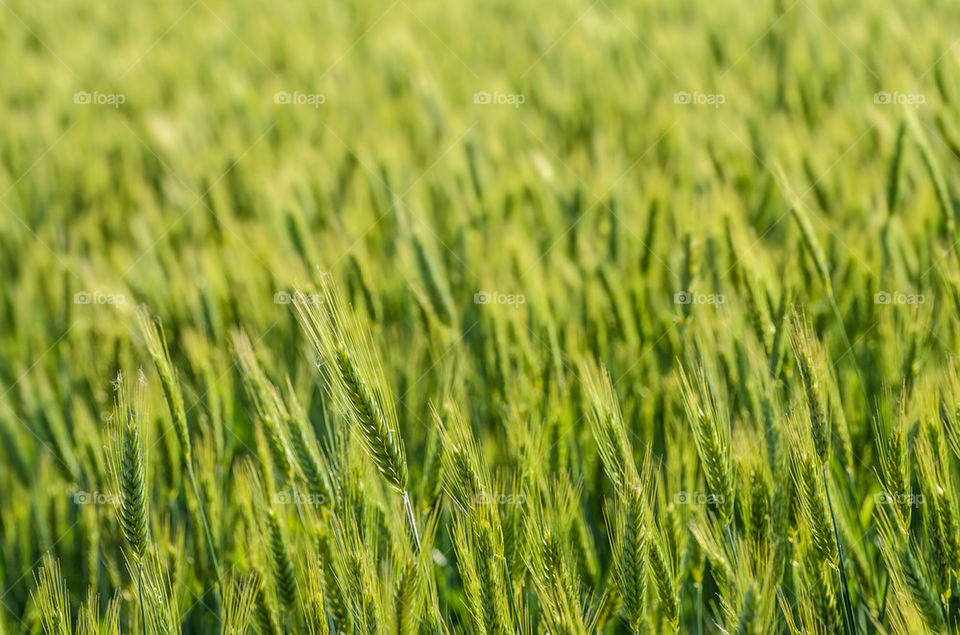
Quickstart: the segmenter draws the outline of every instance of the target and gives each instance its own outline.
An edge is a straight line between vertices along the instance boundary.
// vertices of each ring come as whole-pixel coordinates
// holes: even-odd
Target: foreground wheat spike
[[[623,501],[618,504],[611,536],[613,546],[614,564],[617,586],[622,602],[622,613],[632,633],[639,633],[644,617],[646,589],[646,567],[648,543],[649,538],[645,496],[639,487],[632,487],[625,492]]]
[[[411,557],[403,567],[401,574],[397,582],[394,599],[397,631],[399,635],[415,634],[419,630],[422,601],[422,579],[421,565],[415,557]]]
[[[800,313],[794,313],[795,327],[792,340],[799,368],[810,419],[809,436],[794,429],[795,437],[803,448],[807,438],[812,438],[814,448],[819,464],[819,470],[832,528],[832,538],[828,539],[821,533],[824,528],[820,526],[820,515],[817,505],[813,504],[815,538],[818,542],[818,550],[822,559],[826,557],[828,542],[836,549],[836,567],[840,579],[843,605],[843,616],[848,628],[852,628],[855,619],[846,575],[845,558],[832,501],[828,478],[832,429],[826,404],[827,395],[821,391],[819,377],[825,374],[825,355],[807,329],[806,320]],[[801,461],[801,483],[797,490],[808,492],[813,496],[813,487],[809,481],[816,478],[806,451],[800,453]],[[841,434],[841,443],[848,440],[847,434]],[[835,299],[832,303],[837,315]]]
[[[576,633],[585,633],[585,627],[579,598],[572,582],[566,554],[559,536],[547,528],[542,541],[542,562],[544,581],[553,598],[550,619],[559,625],[557,630]]]
[[[325,374],[335,402],[354,427],[361,443],[388,484],[402,496],[411,532],[418,551],[420,547],[420,537],[407,487],[407,461],[392,399],[388,398],[386,381],[378,357],[374,354],[367,330],[356,313],[347,304],[342,292],[327,275],[323,280],[322,307],[313,306],[302,292],[297,292],[294,304],[302,325],[317,351],[329,366]]]
[[[710,492],[716,496],[717,507],[724,527],[729,528],[733,520],[734,498],[735,494],[732,464],[729,425],[725,410],[718,406],[714,390],[708,382],[706,371],[702,366],[695,370],[693,379],[689,379],[685,371],[681,368],[681,383],[686,410],[694,432],[694,438]]]
[[[329,628],[323,578],[323,568],[318,550],[313,549],[307,556],[302,570],[305,583],[303,592],[301,596],[301,612],[304,616],[309,635],[329,635]]]
[[[269,509],[267,515],[268,534],[272,568],[280,597],[288,611],[297,605],[297,586],[295,572],[286,540],[274,509]]]
[[[147,548],[148,514],[145,486],[145,475],[143,453],[136,417],[133,413],[129,413],[128,419],[123,429],[120,480],[121,495],[120,520],[124,536],[128,546],[135,557],[140,560],[144,557]]]
[[[406,463],[398,431],[389,427],[377,403],[369,390],[368,385],[359,375],[349,351],[341,344],[336,350],[335,359],[340,378],[347,389],[351,402],[353,417],[359,426],[365,446],[389,484],[400,493],[405,491],[407,478]]]
[[[639,482],[639,477],[634,459],[632,446],[629,440],[616,395],[609,376],[605,369],[600,369],[592,362],[582,362],[580,370],[588,400],[587,415],[595,441],[606,472],[617,490],[622,492]]]
[[[576,546],[573,539],[574,516],[579,509],[580,494],[574,486],[559,479],[546,483],[540,493],[535,495],[528,511],[529,536],[525,559],[532,578],[537,595],[543,607],[544,619],[551,632],[585,633],[589,631],[589,623],[595,618],[588,604],[591,599],[583,598],[583,591],[586,580],[581,577],[576,555]]]
[[[490,478],[480,450],[461,409],[453,402],[449,402],[444,409],[445,418],[434,408],[434,419],[442,444],[442,470],[444,477],[444,485],[451,499],[461,511],[466,512],[477,509],[477,502],[483,502],[490,494]]]
[[[903,399],[898,412],[894,416],[878,418],[874,422],[874,432],[878,453],[879,470],[886,492],[890,499],[896,503],[908,502],[912,497],[910,460],[904,426],[906,415],[904,411]],[[901,532],[906,535],[909,531],[912,506],[908,504],[893,504],[895,516]]]
[[[505,542],[507,538],[495,501],[496,497],[490,476],[464,414],[456,402],[450,401],[443,408],[443,419],[437,407],[432,410],[442,446],[442,468],[446,492],[454,505],[451,510],[455,518],[453,536],[458,555],[458,568],[465,581],[475,594],[469,601],[468,606],[477,628],[484,632],[510,632],[512,622],[509,605],[510,579]]]
[[[349,590],[349,598],[352,605],[356,627],[358,632],[380,633],[385,627],[383,606],[384,600],[379,583],[379,578],[375,572],[371,545],[366,543],[360,535],[361,529],[354,519],[349,519],[347,526],[340,528],[344,537],[343,548],[336,556],[340,561],[341,570],[349,572],[346,586]]]
[[[824,576],[824,565],[836,573],[839,582],[842,616],[847,629],[854,629],[855,617],[847,578],[845,550],[841,540],[839,527],[830,494],[830,482],[828,478],[828,461],[821,460],[817,452],[812,429],[803,425],[795,415],[789,427],[793,442],[794,476],[799,502],[807,522],[813,548],[812,566],[816,575]]]
[[[125,379],[118,375],[116,382],[118,393],[117,397],[116,416],[120,427],[113,451],[113,470],[120,496],[118,518],[124,539],[137,572],[139,599],[142,629],[146,635],[148,617],[144,601],[144,561],[148,546],[149,519],[146,486],[146,467],[140,433],[140,421],[143,416],[145,379],[141,371],[132,398],[128,393],[128,387]]]
[[[750,468],[747,479],[748,485],[748,494],[746,498],[746,506],[749,510],[747,528],[751,538],[758,544],[762,544],[766,542],[770,529],[772,490],[768,473],[757,464]]]
[[[956,546],[956,527],[949,526],[954,522],[945,493],[941,484],[941,475],[945,471],[937,439],[933,439],[919,431],[915,442],[918,470],[918,479],[923,500],[930,503],[921,506],[925,537],[925,544],[929,557],[926,563],[933,588],[941,598],[949,598],[951,594],[951,579],[954,569],[954,550]]]
[[[909,546],[905,546],[898,552],[902,578],[918,607],[929,625],[938,628],[944,628],[946,624],[943,614],[943,609],[936,595],[912,550]]]
[[[642,468],[638,471],[617,400],[609,376],[605,371],[588,362],[581,364],[581,372],[588,399],[587,414],[604,468],[618,495],[613,524],[608,530],[613,547],[615,579],[622,603],[622,614],[632,632],[639,632],[644,619],[646,574],[646,566],[653,534],[648,527],[647,499],[649,495],[650,453],[646,453]],[[666,562],[662,561],[664,568],[657,573],[666,574]],[[659,585],[665,580],[657,580],[658,589],[667,590]],[[669,608],[670,618],[673,622],[672,606]]]
[[[946,622],[943,605],[929,581],[929,577],[925,569],[925,563],[918,559],[915,552],[920,546],[911,537],[903,535],[895,525],[896,521],[890,518],[890,512],[883,510],[878,518],[879,545],[885,562],[891,574],[892,592],[896,599],[909,604],[925,622],[924,627],[935,632],[945,632]]]
[[[464,603],[471,620],[470,624],[475,632],[483,633],[487,631],[488,616],[492,607],[484,604],[484,593],[477,570],[476,557],[473,548],[469,522],[461,514],[453,518],[453,543],[456,550],[458,571],[463,583],[465,594]]]
[[[740,555],[737,563],[736,574],[729,579],[729,584],[722,586],[720,601],[723,617],[720,631],[748,635],[757,635],[775,630],[774,617],[775,594],[779,585],[777,572],[770,567],[771,549],[766,546],[751,545],[749,539],[740,540],[737,551]],[[795,592],[802,595],[807,590],[802,587]]]
[[[956,503],[943,487],[938,487],[935,495],[937,504],[937,511],[944,536],[946,551],[946,564],[955,574],[960,571],[960,526],[958,526],[958,515]]]
[[[327,529],[322,526],[318,527],[317,548],[321,561],[324,589],[328,598],[335,625],[338,631],[352,632],[353,620],[342,582],[344,574],[338,571],[338,564],[337,555],[342,551],[342,546],[337,542],[332,530]]]
[[[812,457],[806,452],[797,457],[795,468],[795,478],[801,506],[808,524],[814,551],[819,561],[833,568],[837,568],[837,557],[836,544],[825,505],[816,466]]]
[[[651,568],[650,572],[655,582],[655,586],[664,612],[664,616],[674,632],[679,632],[679,604],[677,598],[677,590],[675,582],[676,577],[674,573],[675,565],[667,550],[665,542],[659,531],[651,531],[651,537],[648,548],[648,561]]]

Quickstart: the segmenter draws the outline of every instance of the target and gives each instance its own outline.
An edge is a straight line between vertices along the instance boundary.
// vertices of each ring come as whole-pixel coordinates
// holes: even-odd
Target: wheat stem
[[[839,562],[839,574],[844,605],[844,619],[849,633],[856,633],[856,624],[853,611],[845,569],[845,560],[836,521],[827,480],[825,465],[822,472],[823,484],[826,494],[827,501],[837,547]]]
[[[138,559],[137,563],[138,567],[138,585],[139,601],[141,616],[142,635],[147,635],[147,616],[145,610],[143,595],[143,564],[142,559]]]
[[[415,543],[418,555],[421,552],[421,545],[419,533],[410,499],[408,492],[405,489],[402,494],[403,502],[405,507],[407,518]]]

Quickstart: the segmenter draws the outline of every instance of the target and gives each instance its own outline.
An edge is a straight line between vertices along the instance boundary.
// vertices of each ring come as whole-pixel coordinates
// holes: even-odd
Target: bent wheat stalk
[[[404,446],[392,400],[387,397],[387,385],[379,359],[373,351],[368,332],[357,314],[348,306],[343,294],[328,276],[322,278],[322,306],[315,307],[302,292],[297,291],[293,302],[301,324],[325,365],[325,377],[335,402],[351,423],[364,448],[389,486],[401,495],[411,533],[418,552],[420,551],[420,537],[407,486],[408,471]]]

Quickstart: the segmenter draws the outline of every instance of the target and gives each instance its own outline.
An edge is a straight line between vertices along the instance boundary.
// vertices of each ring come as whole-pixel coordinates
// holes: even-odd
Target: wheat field
[[[591,2],[356,0],[344,3],[189,0],[155,3],[0,0],[0,634],[241,634],[946,633],[960,630],[960,142],[960,5],[922,0],[780,0],[753,3],[598,0]]]

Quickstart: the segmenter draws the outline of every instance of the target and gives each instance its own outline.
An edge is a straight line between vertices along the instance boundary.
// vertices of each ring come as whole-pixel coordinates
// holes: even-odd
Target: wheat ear
[[[395,491],[401,494],[410,530],[419,553],[420,537],[407,486],[407,461],[397,418],[387,394],[386,380],[379,359],[374,353],[367,329],[358,316],[347,304],[343,294],[327,276],[322,281],[322,307],[316,307],[298,290],[294,302],[295,308],[308,337],[329,367],[326,377],[335,401],[354,427],[363,446],[386,481]]]

